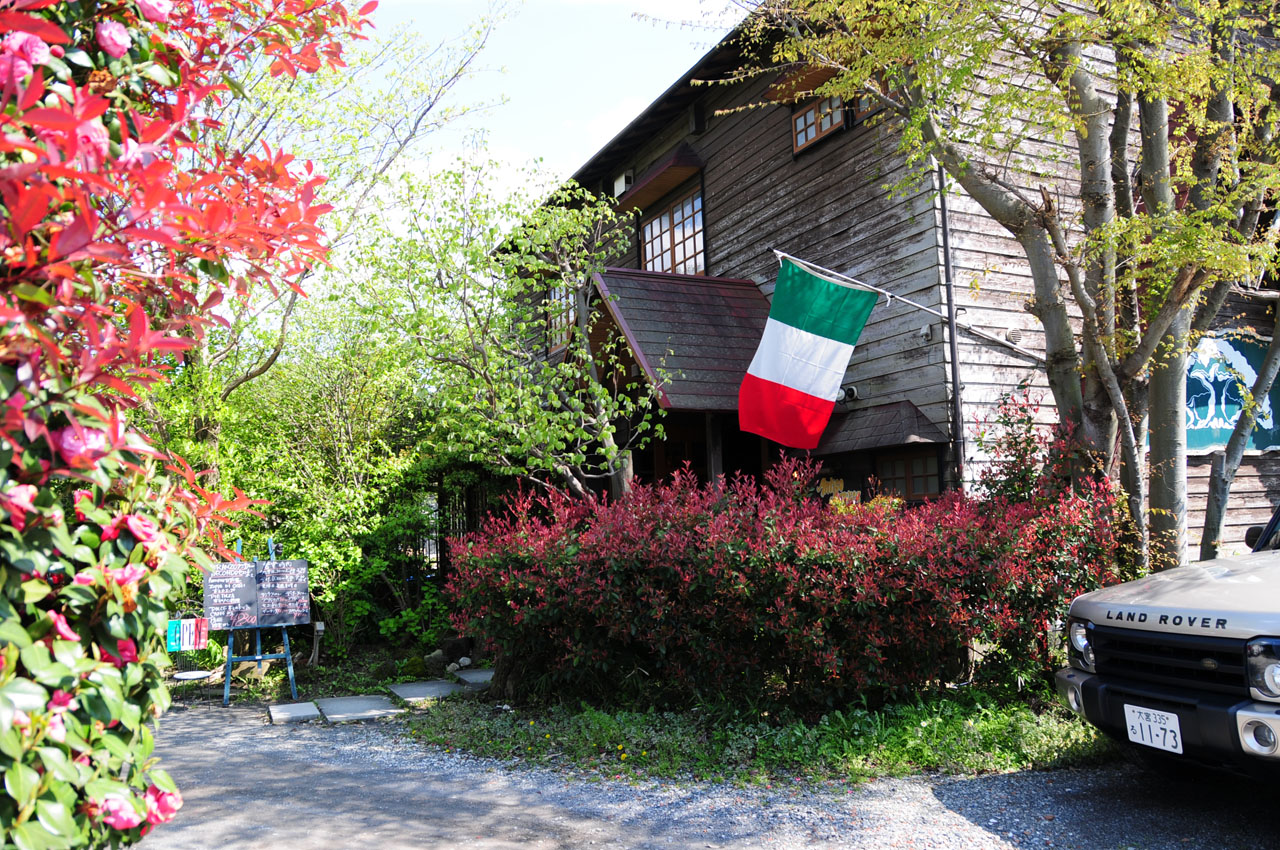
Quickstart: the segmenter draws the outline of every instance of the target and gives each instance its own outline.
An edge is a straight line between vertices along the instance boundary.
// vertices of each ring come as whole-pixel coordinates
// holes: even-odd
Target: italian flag
[[[879,296],[876,291],[821,275],[784,257],[763,336],[739,391],[739,427],[789,447],[805,449],[815,448],[829,419],[856,342]]]

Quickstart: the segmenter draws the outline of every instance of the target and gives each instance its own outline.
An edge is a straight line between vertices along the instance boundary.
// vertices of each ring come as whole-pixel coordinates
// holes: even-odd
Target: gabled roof
[[[844,413],[837,413],[832,416],[819,444],[811,453],[818,456],[917,443],[946,443],[949,438],[911,402],[905,400]]]
[[[749,280],[638,271],[633,269],[610,268],[595,276],[596,285],[604,298],[605,307],[621,331],[643,372],[655,382],[665,379],[658,402],[666,409],[698,411],[736,411],[739,387],[762,336],[770,305],[755,283]]]

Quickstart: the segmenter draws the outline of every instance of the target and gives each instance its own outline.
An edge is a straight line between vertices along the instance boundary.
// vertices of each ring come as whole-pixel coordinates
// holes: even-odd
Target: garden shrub
[[[273,75],[340,65],[340,34],[359,29],[361,19],[336,0],[125,0],[111,4],[28,0],[0,8],[0,106],[4,159],[0,174],[0,642],[0,846],[34,850],[128,844],[172,817],[182,802],[171,780],[155,766],[148,723],[170,704],[164,684],[166,600],[181,589],[189,563],[208,562],[198,546],[220,547],[218,524],[250,502],[203,490],[195,473],[179,460],[163,458],[123,419],[141,389],[155,385],[213,320],[216,304],[296,276],[323,257],[315,192],[323,178],[280,151],[240,152],[198,146],[215,103],[240,86],[228,76],[253,55],[268,57]]]
[[[558,494],[518,496],[480,532],[453,541],[456,572],[449,585],[457,628],[493,644],[503,660],[500,672],[527,693],[554,687],[564,694],[601,698],[659,697],[668,701],[763,700],[807,710],[858,701],[876,703],[960,676],[969,646],[990,648],[977,662],[976,676],[999,680],[1032,668],[1045,672],[1051,664],[1043,638],[1046,622],[1059,618],[1075,594],[1118,580],[1112,492],[1102,484],[1033,501],[979,499],[956,491],[916,508],[883,498],[864,504],[827,505],[812,489],[817,466],[785,460],[770,471],[763,486],[748,477],[702,486],[688,470],[657,486],[639,485],[624,500],[572,500]]]

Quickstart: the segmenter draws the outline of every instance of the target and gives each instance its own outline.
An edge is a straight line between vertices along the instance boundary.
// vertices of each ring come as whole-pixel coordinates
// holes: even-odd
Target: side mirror
[[[1245,536],[1245,543],[1251,550],[1256,547],[1264,530],[1264,526],[1252,526],[1247,529]]]

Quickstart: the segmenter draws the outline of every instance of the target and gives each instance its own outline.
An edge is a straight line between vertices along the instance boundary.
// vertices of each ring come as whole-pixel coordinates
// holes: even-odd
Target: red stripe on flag
[[[816,447],[834,409],[834,401],[819,398],[775,382],[766,380],[748,373],[742,382],[739,395],[739,426],[742,431],[755,433],[786,446],[802,449],[811,449]]]

